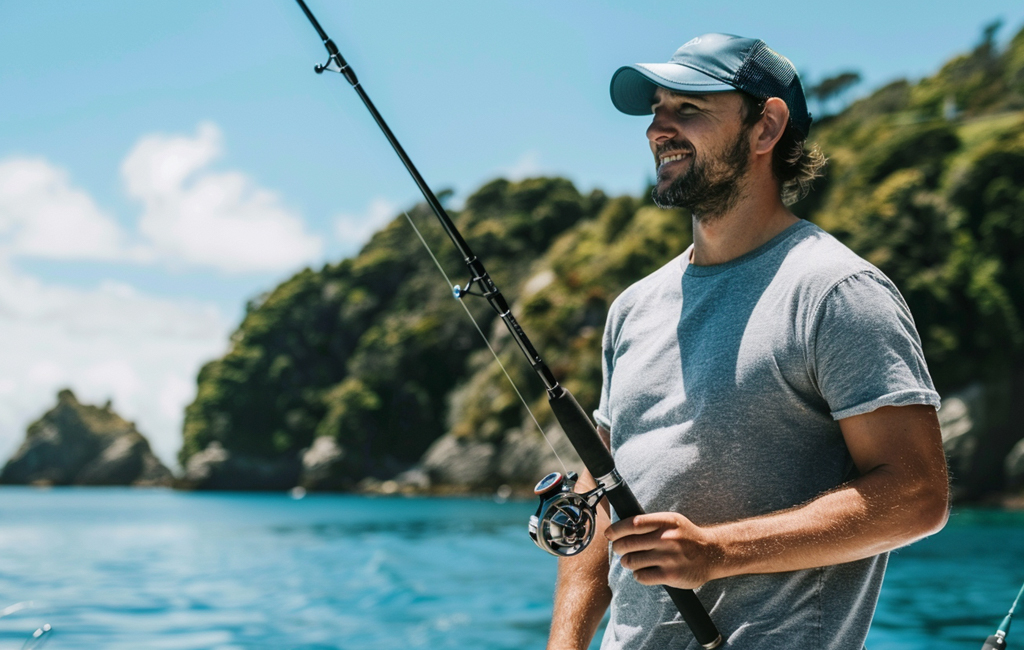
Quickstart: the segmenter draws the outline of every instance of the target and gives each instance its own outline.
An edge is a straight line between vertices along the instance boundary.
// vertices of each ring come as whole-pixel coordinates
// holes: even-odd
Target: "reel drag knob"
[[[582,552],[589,544],[594,536],[596,519],[594,508],[585,495],[574,493],[573,488],[578,477],[574,472],[563,477],[559,472],[553,472],[542,479],[534,489],[541,501],[536,514],[530,517],[529,529],[530,535],[538,546],[543,550],[558,557],[568,557]]]

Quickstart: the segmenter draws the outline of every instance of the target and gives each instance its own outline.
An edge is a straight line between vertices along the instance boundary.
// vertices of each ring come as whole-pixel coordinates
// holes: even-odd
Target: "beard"
[[[748,169],[750,149],[748,136],[750,128],[744,128],[722,155],[710,161],[703,157],[698,157],[691,146],[681,147],[677,144],[668,143],[663,147],[667,150],[688,149],[692,155],[691,168],[673,180],[664,191],[660,191],[656,183],[651,195],[656,206],[663,208],[687,208],[699,222],[708,223],[726,213],[741,195],[741,181]]]

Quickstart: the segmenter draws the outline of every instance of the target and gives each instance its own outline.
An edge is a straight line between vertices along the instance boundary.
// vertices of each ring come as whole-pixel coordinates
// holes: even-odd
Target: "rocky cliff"
[[[134,424],[123,419],[112,410],[109,403],[102,407],[81,404],[70,390],[59,391],[57,405],[28,427],[26,439],[0,472],[0,484],[64,485],[112,485],[165,486],[171,484],[172,474],[153,454],[145,437],[137,431]]]

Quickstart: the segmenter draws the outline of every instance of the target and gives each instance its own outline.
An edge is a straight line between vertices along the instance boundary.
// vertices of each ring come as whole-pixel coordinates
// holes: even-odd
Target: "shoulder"
[[[858,273],[867,271],[881,273],[874,266],[855,253],[832,235],[813,224],[808,223],[801,231],[788,252],[783,267],[798,267],[800,271],[799,276],[807,283],[815,286],[826,287]]]
[[[829,332],[829,338],[863,344],[872,337],[886,332],[919,342],[919,338],[911,311],[896,285],[879,269],[859,256],[828,233],[816,227],[806,229],[807,237],[794,247],[786,262],[799,266],[799,282],[804,299],[804,323],[807,341],[814,349],[822,331]]]
[[[888,294],[900,295],[895,285],[876,267],[858,255],[830,234],[812,223],[802,229],[789,249],[779,271],[780,275],[789,279],[808,299],[808,306],[815,311],[825,299],[842,285],[864,282],[878,287]]]

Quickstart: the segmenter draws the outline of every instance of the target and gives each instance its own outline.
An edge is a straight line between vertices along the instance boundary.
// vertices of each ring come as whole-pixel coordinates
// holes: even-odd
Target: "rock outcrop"
[[[269,459],[231,452],[215,441],[209,444],[206,448],[190,457],[186,464],[184,476],[176,483],[176,487],[184,489],[213,490],[263,491],[288,490],[298,485],[301,468],[301,460],[295,456],[287,456],[274,459]]]
[[[359,468],[355,467],[351,455],[344,450],[333,436],[319,436],[314,441],[313,445],[302,453],[302,472],[299,485],[309,490],[331,491],[352,489],[356,485],[355,477],[359,476]]]
[[[973,469],[972,464],[979,440],[986,428],[984,389],[981,383],[974,383],[960,391],[942,397],[942,405],[938,412],[938,416],[941,428],[943,445],[949,464],[951,474],[955,480],[965,476]]]
[[[1010,386],[998,383],[986,384],[975,382],[959,391],[943,396],[943,404],[938,414],[942,433],[943,445],[949,464],[954,501],[1009,505],[1016,508],[1024,507],[1024,435],[1018,418],[1006,416]]]
[[[415,477],[419,482],[418,487],[423,488],[424,475],[430,481],[426,487],[437,490],[491,490],[506,485],[518,488],[531,487],[543,476],[553,471],[565,471],[562,462],[571,471],[582,471],[582,463],[566,437],[558,426],[547,428],[546,435],[554,449],[534,430],[511,429],[495,442],[467,440],[448,434],[437,440],[428,450],[423,459],[418,473],[409,472],[394,479],[401,485]]]
[[[109,403],[102,407],[81,404],[70,390],[59,391],[57,405],[28,427],[26,439],[0,472],[0,484],[72,485],[116,485],[161,486],[171,485],[172,473],[156,458],[144,436],[137,431],[134,424],[123,419],[112,410]]]

